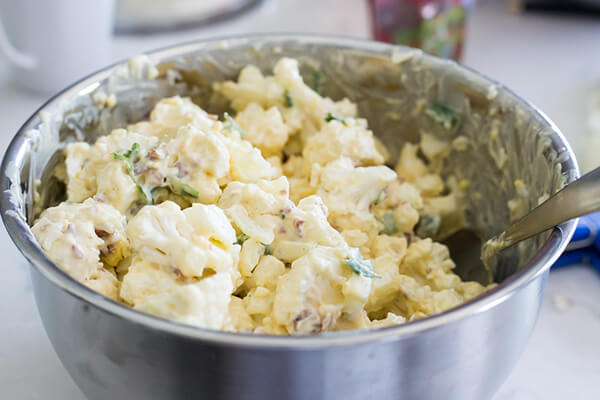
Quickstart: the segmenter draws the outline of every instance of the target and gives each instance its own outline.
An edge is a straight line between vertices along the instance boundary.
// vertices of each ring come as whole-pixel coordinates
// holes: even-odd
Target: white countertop
[[[510,15],[496,2],[480,2],[469,25],[464,63],[502,82],[541,108],[558,124],[579,154],[586,144],[586,101],[592,90],[600,88],[600,21],[589,18],[555,17],[540,15]],[[494,400],[600,399],[600,386],[597,381],[600,376],[600,275],[589,267],[575,266],[551,272],[539,320],[526,351]],[[4,229],[0,229],[0,252],[3,258],[3,292],[0,299],[0,399],[80,399],[85,398],[63,369],[46,336],[35,306],[27,265],[8,237]],[[272,0],[233,23],[223,23],[209,28],[151,37],[119,37],[114,40],[113,59],[121,59],[142,51],[196,38],[247,32],[300,32],[305,31],[365,37],[369,35],[365,4],[359,0],[279,0]],[[23,91],[12,84],[8,68],[0,57],[0,148],[3,152],[14,132],[43,101],[45,97]],[[569,298],[570,307],[556,307],[557,296]]]

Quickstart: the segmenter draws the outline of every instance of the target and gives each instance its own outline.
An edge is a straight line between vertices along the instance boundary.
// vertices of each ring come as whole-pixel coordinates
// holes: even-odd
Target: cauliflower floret
[[[253,65],[248,65],[242,69],[237,82],[228,81],[213,83],[214,90],[223,94],[231,102],[231,106],[237,111],[242,111],[251,103],[258,103],[264,108],[268,108],[274,105],[281,104],[283,107],[284,97],[284,89],[277,84],[272,76],[265,77],[257,67]]]
[[[423,209],[423,200],[418,190],[413,184],[397,179],[389,184],[387,188],[378,194],[378,199],[373,204],[372,211],[383,224],[384,228],[383,232],[389,235],[412,232],[419,219],[419,211]]]
[[[223,329],[234,332],[252,332],[256,328],[256,324],[246,310],[244,306],[244,301],[240,298],[235,296],[231,296],[229,307],[229,323]]]
[[[236,115],[235,120],[246,133],[245,139],[261,150],[263,156],[279,155],[287,141],[290,133],[290,129],[284,122],[278,108],[274,106],[268,109],[264,109],[259,105],[255,103],[250,103],[240,112]]]
[[[400,272],[407,275],[418,277],[423,280],[435,290],[439,290],[456,287],[460,284],[460,278],[451,271],[456,266],[450,258],[449,250],[446,246],[439,243],[434,242],[429,238],[420,240],[416,240],[408,246],[405,257],[400,265]]]
[[[109,204],[100,203],[93,199],[89,199],[80,204],[63,203],[58,206],[47,209],[41,215],[32,228],[33,233],[42,248],[50,259],[76,280],[112,299],[118,299],[116,295],[119,284],[112,268],[120,261],[129,254],[129,246],[125,232],[125,218]]]
[[[230,274],[222,272],[200,279],[186,279],[175,273],[167,271],[168,267],[140,258],[136,257],[129,268],[129,272],[125,275],[121,288],[121,297],[136,309],[154,315],[201,327],[213,329],[222,329],[229,321],[229,310],[230,296],[233,290],[232,280]]]
[[[114,272],[111,272],[103,268],[90,276],[87,280],[83,282],[86,286],[95,291],[107,297],[116,301],[119,301],[119,292],[121,284]]]
[[[276,177],[277,171],[268,161],[264,159],[259,149],[252,146],[249,142],[236,138],[231,138],[227,137],[225,142],[231,158],[230,169],[231,180],[250,183],[256,182],[262,179],[270,179]]]
[[[70,181],[74,181],[74,178],[82,168],[87,158],[88,158],[91,147],[88,143],[82,142],[77,142],[68,144],[65,149],[65,166],[66,178],[65,183]],[[80,184],[84,181],[79,181]]]
[[[375,272],[381,276],[380,280],[374,278],[370,295],[365,310],[371,314],[380,310],[386,309],[395,298],[400,295],[401,286],[400,281],[400,274],[397,262],[392,255],[386,254],[371,260]]]
[[[361,252],[364,256],[370,255],[370,250],[367,246],[369,241],[369,237],[366,233],[359,229],[348,229],[341,232],[342,235],[347,244],[352,247],[360,248]]]
[[[165,136],[172,138],[176,136],[179,128],[187,125],[191,125],[202,131],[209,132],[207,131],[218,129],[217,118],[207,113],[195,104],[188,98],[184,98],[177,96],[160,100],[154,107],[150,115],[150,121],[144,121],[129,126],[128,130],[150,136],[161,137]]]
[[[234,263],[239,252],[239,246],[233,244],[235,240],[235,233],[223,211],[214,205],[205,205],[197,203],[182,211],[177,204],[167,201],[157,206],[146,206],[133,218],[128,222],[127,231],[132,247],[140,257],[174,269],[176,273],[188,278],[201,278],[208,274],[219,272],[234,274]],[[232,279],[236,281],[239,277],[232,275]]]
[[[292,155],[282,166],[282,171],[288,178],[290,185],[290,199],[297,204],[302,199],[311,195],[315,194],[315,188],[309,183],[309,177],[304,169],[304,159],[300,156]]]
[[[292,109],[298,109],[303,114],[305,119],[311,122],[313,126],[318,128],[326,124],[325,117],[330,113],[346,117],[354,117],[356,114],[356,105],[347,99],[337,102],[332,101],[331,99],[322,97],[308,86],[304,82],[299,70],[298,61],[290,58],[282,58],[276,64],[273,69],[275,81],[283,88],[287,89],[289,97],[293,100],[293,105]],[[284,96],[280,96],[282,101]],[[304,121],[304,125],[308,121]]]
[[[385,235],[378,235],[371,240],[370,245],[371,252],[374,258],[386,255],[390,256],[398,264],[404,259],[407,249],[407,240],[404,236],[396,237]]]
[[[331,330],[335,329],[337,322],[341,319],[348,323],[355,321],[362,321],[362,310],[368,298],[371,287],[371,279],[358,275],[342,262],[351,253],[346,249],[335,249],[324,247],[320,247],[312,250],[292,263],[290,271],[279,279],[273,304],[273,319],[290,333],[312,333]]]
[[[317,245],[333,247],[346,247],[346,243],[340,234],[329,223],[327,219],[328,213],[327,208],[318,196],[310,196],[301,200],[297,207],[291,206],[283,209],[276,228],[276,232],[275,241],[272,246],[273,254],[282,260],[287,262],[291,262],[304,255]]]
[[[197,201],[207,204],[216,202],[221,193],[219,181],[229,178],[230,164],[230,156],[225,139],[220,133],[211,132],[206,133],[193,126],[189,125],[179,129],[175,138],[167,143],[165,147],[169,164],[168,168],[173,170],[172,175],[184,180],[198,191]],[[168,173],[163,169],[163,174]]]
[[[73,202],[80,202],[95,195],[114,206],[122,213],[126,213],[131,204],[138,198],[139,194],[135,184],[129,175],[126,164],[121,160],[115,159],[114,153],[120,153],[129,149],[136,143],[143,147],[149,148],[156,144],[158,139],[138,134],[121,129],[116,129],[111,134],[99,138],[96,142],[87,152],[84,161],[81,161],[83,147],[78,144],[67,145],[66,156],[68,183],[67,181],[67,200]],[[77,165],[81,168],[76,170]]]
[[[407,142],[403,147],[396,167],[397,174],[413,184],[420,177],[428,173],[428,169],[423,160],[418,157],[417,153],[419,149],[418,145],[415,145]]]
[[[139,190],[127,172],[126,167],[122,162],[110,162],[98,170],[96,179],[96,183],[98,198],[112,205],[123,214],[137,201],[140,195]]]
[[[374,329],[386,327],[398,325],[405,323],[406,319],[403,317],[390,312],[389,312],[384,319],[374,320],[370,322],[370,329]]]
[[[288,58],[281,58],[274,67],[274,76],[264,76],[257,67],[250,65],[242,69],[238,78],[238,82],[227,81],[222,83],[215,83],[213,87],[215,91],[221,93],[231,102],[231,106],[238,112],[243,110],[251,103],[256,103],[265,109],[275,106],[279,109],[287,126],[291,128],[292,133],[300,128],[303,139],[317,132],[325,122],[325,117],[329,113],[347,117],[354,117],[356,113],[356,105],[347,99],[337,102],[321,96],[305,84],[299,72],[298,61]]]
[[[384,188],[396,179],[396,173],[387,167],[383,166],[369,167],[354,167],[350,159],[343,157],[322,167],[315,165],[312,170],[311,183],[316,189],[316,193],[322,198],[330,213],[329,220],[334,227],[341,230],[350,229],[360,229],[366,232],[371,236],[377,234],[380,229],[380,224],[375,220],[373,215],[370,211],[370,207]]]
[[[250,183],[232,182],[227,186],[218,202],[218,206],[223,209],[235,226],[246,235],[264,244],[271,244],[275,236],[275,228],[281,219],[282,210],[291,207],[292,203],[288,200],[289,186],[285,176],[272,181],[261,180],[256,183]]]
[[[400,291],[389,308],[389,311],[397,315],[401,315],[410,320],[441,312],[457,306],[464,302],[464,298],[454,289],[446,289],[439,291],[432,290],[430,286],[420,284],[416,278],[401,274],[398,278],[398,282],[400,287]]]
[[[315,163],[323,166],[330,162],[343,157],[349,158],[355,166],[374,165],[382,164],[384,160],[383,156],[376,149],[373,133],[366,129],[366,120],[356,120],[352,119],[347,122],[342,123],[334,120],[324,125],[318,133],[307,139],[302,154],[304,158],[305,170],[309,171]]]

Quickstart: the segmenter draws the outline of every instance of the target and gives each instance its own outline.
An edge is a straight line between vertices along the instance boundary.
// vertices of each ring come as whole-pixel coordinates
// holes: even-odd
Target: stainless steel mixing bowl
[[[430,57],[412,49],[365,41],[326,37],[277,35],[239,38],[191,43],[150,53],[149,57],[113,66],[87,77],[51,99],[26,122],[10,144],[2,164],[0,208],[8,233],[30,264],[36,300],[45,329],[61,361],[81,390],[91,399],[337,399],[488,399],[499,388],[520,356],[535,324],[549,268],[565,247],[576,225],[573,220],[506,253],[505,261],[512,266],[510,277],[498,277],[499,286],[477,299],[452,310],[402,325],[379,330],[330,333],[307,337],[279,337],[229,333],[195,328],[147,315],[108,300],[70,278],[44,255],[28,227],[42,207],[59,202],[65,191],[53,176],[52,169],[61,159],[59,148],[64,142],[78,138],[90,141],[114,128],[145,117],[158,98],[177,93],[191,95],[195,101],[215,112],[223,111],[222,103],[211,92],[211,81],[235,78],[241,67],[251,62],[267,72],[282,55],[299,58],[305,80],[334,98],[350,97],[395,158],[403,141],[415,141],[423,131],[452,144],[440,167],[445,176],[470,182],[467,196],[461,199],[471,229],[486,237],[500,230],[513,218],[535,206],[540,198],[551,194],[579,175],[572,151],[556,126],[537,109],[497,83],[452,62]],[[423,105],[434,101],[462,111],[463,117],[457,129],[446,129],[424,114]],[[106,108],[104,99],[113,93],[118,105]],[[517,191],[514,182],[520,178],[529,190]],[[158,65],[158,72],[149,66],[148,61]]]

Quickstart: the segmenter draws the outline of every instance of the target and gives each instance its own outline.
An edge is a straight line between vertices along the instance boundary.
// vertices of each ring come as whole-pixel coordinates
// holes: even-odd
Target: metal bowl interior
[[[253,64],[268,73],[278,59],[284,56],[298,58],[305,81],[314,85],[319,78],[321,91],[336,100],[346,96],[358,104],[359,114],[368,120],[372,130],[384,143],[394,159],[403,143],[418,140],[422,131],[431,134],[441,141],[451,142],[462,136],[469,143],[467,147],[453,146],[439,166],[443,176],[469,180],[468,195],[463,199],[469,228],[486,238],[500,231],[510,220],[534,207],[540,199],[552,194],[577,177],[579,172],[573,153],[560,131],[544,114],[500,84],[455,63],[426,55],[415,49],[359,40],[305,35],[267,35],[194,42],[149,53],[147,58],[117,64],[89,76],[50,99],[24,124],[10,144],[2,163],[0,209],[8,232],[19,249],[39,273],[69,294],[112,315],[167,333],[234,346],[317,348],[412,336],[493,308],[548,270],[566,246],[577,222],[569,221],[506,252],[505,258],[513,265],[512,274],[483,296],[446,312],[399,326],[376,330],[332,333],[303,337],[282,337],[214,331],[192,327],[138,312],[103,297],[73,280],[46,257],[32,235],[29,226],[41,209],[62,199],[64,191],[53,176],[53,169],[61,160],[60,149],[65,143],[78,139],[92,142],[99,136],[147,117],[153,105],[162,97],[178,94],[187,95],[211,112],[221,112],[227,108],[212,92],[212,82],[235,78],[244,65]],[[429,102],[440,103],[461,111],[464,117],[458,130],[446,130],[424,115],[422,106]],[[97,99],[111,94],[117,97],[116,107],[100,108]],[[526,196],[518,193],[513,183],[521,179],[528,189]],[[157,65],[159,76],[150,76],[151,64]],[[510,200],[517,206],[511,211],[507,205]]]

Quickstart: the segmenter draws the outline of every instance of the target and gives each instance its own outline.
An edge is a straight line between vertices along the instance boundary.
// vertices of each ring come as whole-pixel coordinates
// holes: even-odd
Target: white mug
[[[14,66],[16,80],[22,85],[32,90],[46,93],[58,91],[78,79],[106,65],[110,60],[110,48],[114,17],[114,0],[0,0],[0,50]]]

